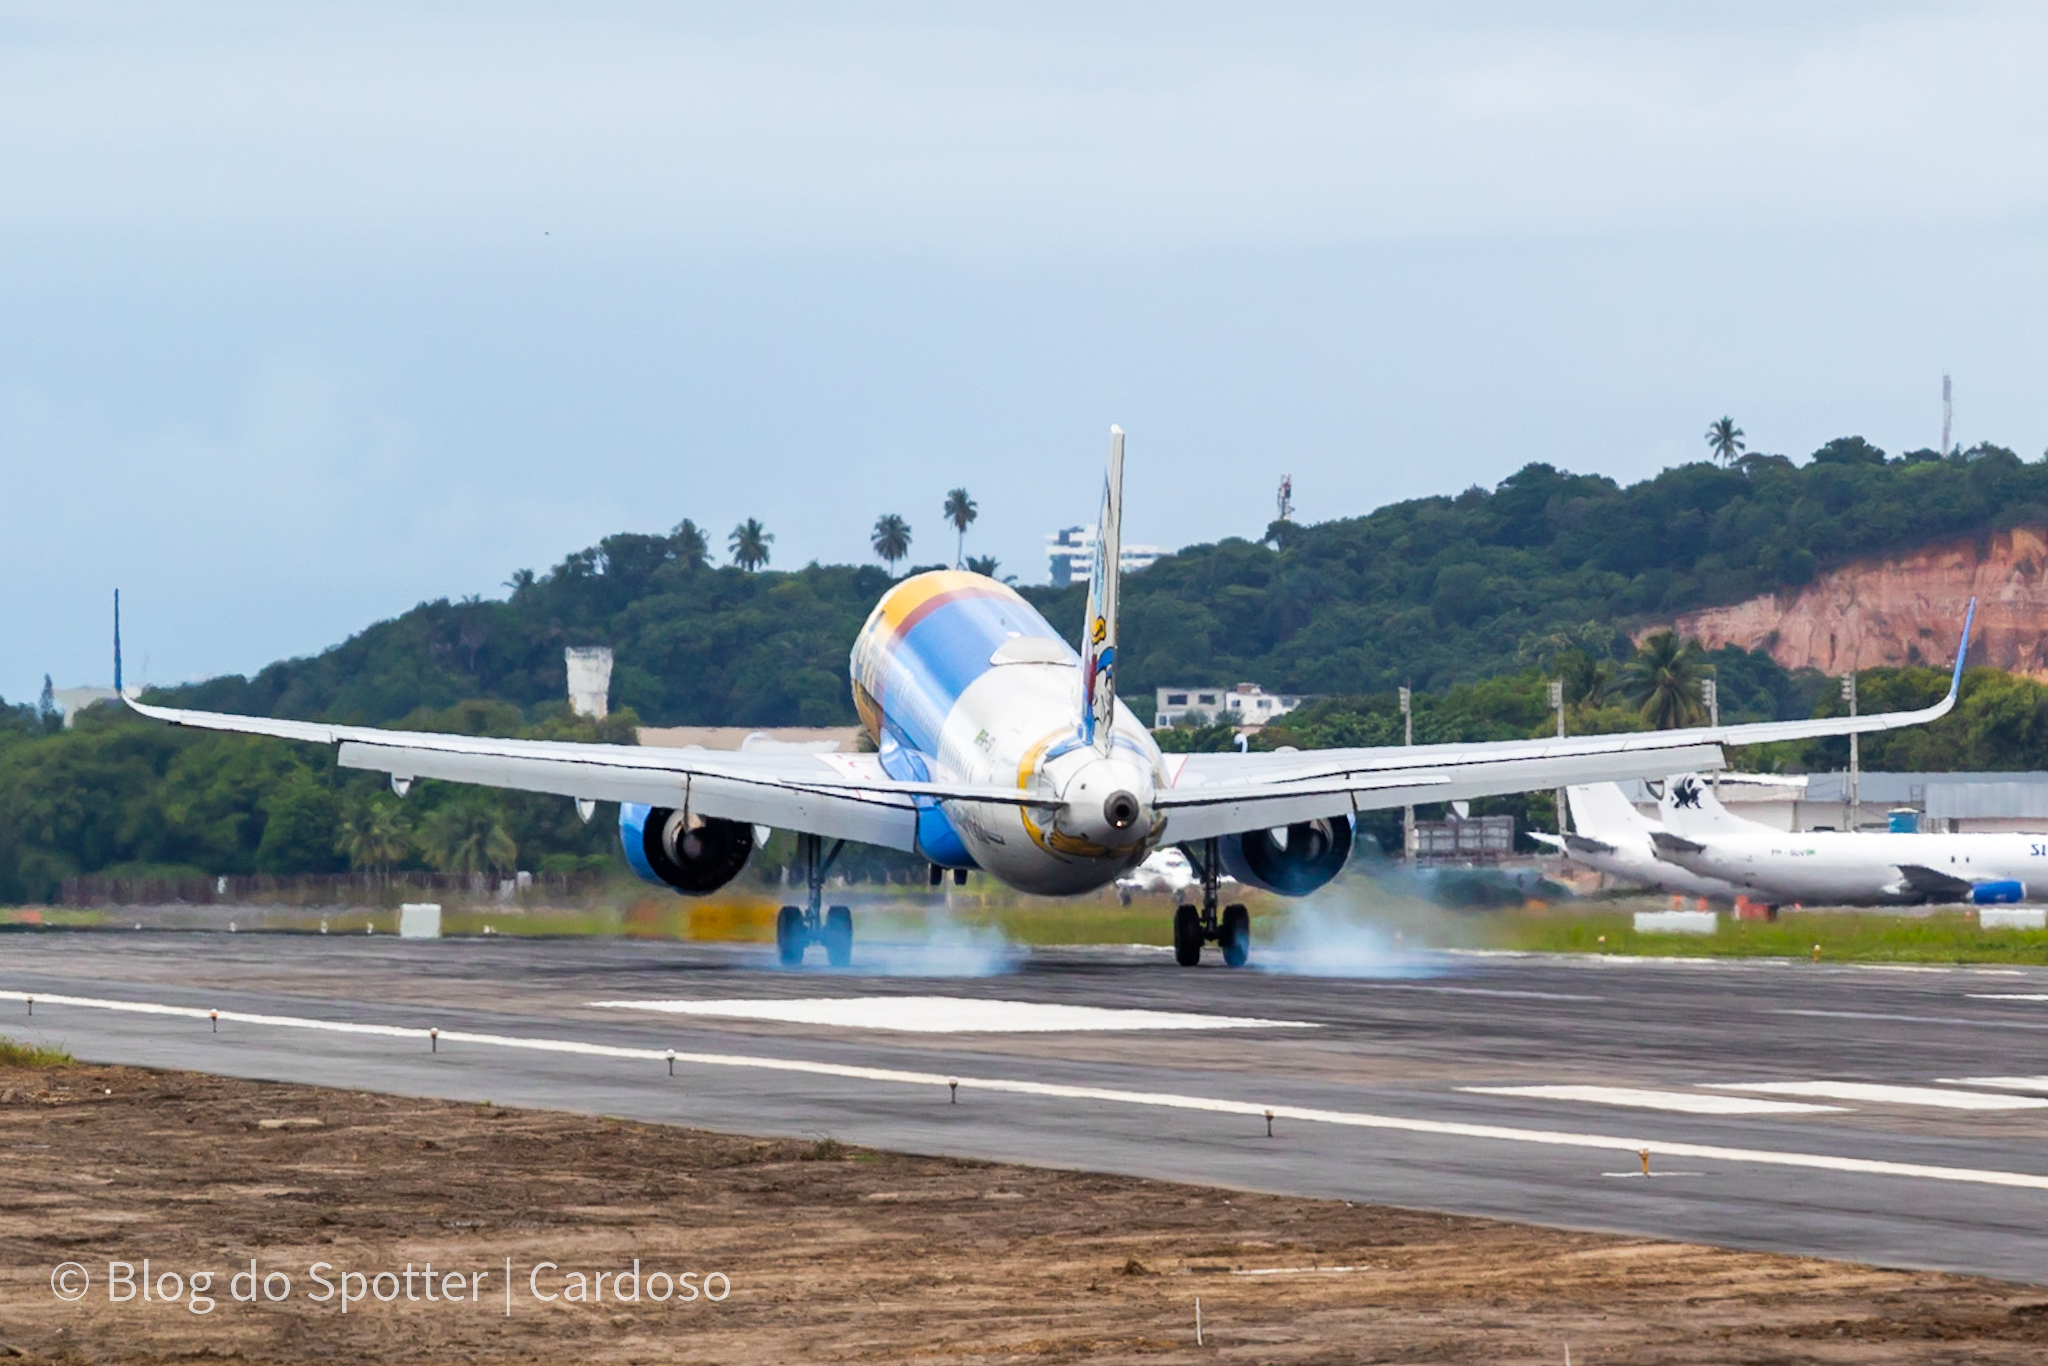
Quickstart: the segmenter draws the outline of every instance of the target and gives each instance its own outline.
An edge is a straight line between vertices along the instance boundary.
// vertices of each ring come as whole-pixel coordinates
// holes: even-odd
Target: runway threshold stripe
[[[1648,1139],[1433,1120],[1162,1093],[963,1076],[750,1056],[677,1052],[674,1060],[690,1065],[741,1068],[920,1086],[949,1086],[998,1093],[1225,1114],[1337,1126],[1558,1147],[1634,1153],[1647,1146],[1660,1156],[2048,1191],[2048,1175],[1875,1160],[1810,1153],[1749,1149]],[[565,1054],[650,1061],[666,1060],[668,1050],[441,1030],[441,1041]],[[428,1029],[340,1022],[219,1010],[221,1022],[426,1040]],[[0,990],[2,999],[205,1020],[214,1013],[203,1008]]]
[[[1459,1087],[1460,1092],[1557,1100],[1710,1115],[1778,1115],[1840,1113],[1844,1107],[1687,1092],[1660,1091],[1652,1089],[1573,1084],[1491,1087]]]
[[[1937,1078],[1944,1085],[1952,1085],[2025,1091],[2048,1092],[2048,1076],[1974,1076],[1957,1078]]]
[[[1925,1086],[1908,1086],[1839,1081],[1799,1082],[1703,1083],[1707,1089],[1743,1091],[1878,1103],[1978,1111],[1992,1111],[2048,1108],[2048,1099],[1981,1092],[1946,1090]]]

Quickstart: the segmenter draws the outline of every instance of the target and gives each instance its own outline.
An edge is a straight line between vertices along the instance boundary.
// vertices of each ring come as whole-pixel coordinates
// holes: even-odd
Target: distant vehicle
[[[2048,895],[2048,835],[2010,834],[1787,833],[1731,815],[1696,775],[1668,779],[1659,805],[1663,826],[1650,836],[1659,858],[1695,874],[1728,882],[1767,904],[1866,905],[1950,903],[1999,904]]]
[[[1202,877],[1184,851],[1176,846],[1155,851],[1130,873],[1115,882],[1119,903],[1130,905],[1134,895],[1144,893],[1177,895],[1202,886]],[[1237,880],[1227,874],[1220,874],[1219,882],[1232,883]]]
[[[1946,698],[1920,711],[1614,735],[1296,752],[1163,754],[1150,731],[1116,696],[1124,432],[1113,426],[1079,652],[1017,591],[980,573],[936,570],[892,585],[853,641],[849,667],[853,705],[877,751],[871,754],[729,753],[426,733],[133,705],[139,713],[175,724],[337,746],[339,765],[387,773],[400,795],[422,777],[572,797],[587,820],[600,800],[620,802],[621,852],[639,875],[687,894],[710,894],[737,876],[753,852],[757,825],[796,832],[808,903],[781,907],[777,920],[778,955],[792,967],[817,943],[834,967],[848,964],[854,936],[850,908],[822,905],[828,872],[847,840],[911,852],[928,861],[933,880],[979,868],[1014,889],[1054,897],[1105,888],[1169,843],[1194,851],[1202,876],[1201,900],[1174,908],[1175,960],[1194,967],[1212,942],[1232,968],[1246,963],[1251,927],[1246,906],[1217,904],[1222,872],[1279,895],[1306,896],[1335,878],[1350,858],[1358,812],[1722,766],[1722,747],[1884,730],[1938,719],[1955,705],[1963,650]],[[1020,477],[1044,480],[1044,466],[1032,465]]]
[[[1744,890],[1722,879],[1704,876],[1661,858],[1652,838],[1662,827],[1642,814],[1618,784],[1571,786],[1566,789],[1573,831],[1561,837],[1532,831],[1530,837],[1564,851],[1574,861],[1605,874],[1660,892],[1732,901]]]

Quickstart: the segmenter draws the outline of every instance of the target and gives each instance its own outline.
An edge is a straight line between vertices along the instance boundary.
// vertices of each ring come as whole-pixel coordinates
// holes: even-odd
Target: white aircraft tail
[[[1090,580],[1082,649],[1081,729],[1083,740],[1105,754],[1109,752],[1115,705],[1115,678],[1120,550],[1121,492],[1125,433],[1112,424],[1107,469]]]
[[[1659,816],[1667,830],[1692,839],[1707,835],[1751,832],[1758,824],[1733,815],[1719,802],[1709,785],[1695,773],[1666,778]]]
[[[1613,843],[1623,836],[1645,836],[1653,824],[1638,811],[1618,783],[1569,786],[1566,790],[1574,831],[1593,840]]]

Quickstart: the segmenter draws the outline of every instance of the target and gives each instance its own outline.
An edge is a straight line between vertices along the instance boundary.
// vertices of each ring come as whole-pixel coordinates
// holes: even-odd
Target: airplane
[[[2048,835],[1812,832],[1789,833],[1733,816],[1694,775],[1668,779],[1659,808],[1666,828],[1650,833],[1659,857],[1698,875],[1725,880],[1768,904],[1867,905],[1947,903],[2000,904],[2023,900],[2031,884],[2037,897],[2048,890]]]
[[[884,593],[852,644],[851,695],[874,754],[727,753],[434,734],[129,704],[170,724],[334,745],[339,766],[385,772],[401,797],[420,778],[567,795],[587,821],[600,801],[618,802],[622,853],[639,876],[689,895],[712,893],[739,874],[755,845],[755,825],[794,831],[807,885],[806,904],[782,906],[777,918],[778,957],[793,967],[817,944],[833,967],[850,963],[854,931],[849,908],[822,906],[825,878],[847,840],[909,851],[928,861],[933,882],[977,868],[1014,889],[1040,895],[1078,894],[1106,886],[1167,844],[1200,854],[1201,902],[1181,901],[1172,918],[1176,962],[1192,968],[1213,943],[1231,968],[1248,961],[1251,923],[1243,905],[1218,906],[1222,875],[1279,895],[1304,896],[1335,878],[1350,856],[1358,811],[1722,767],[1722,746],[1878,731],[1935,720],[1954,706],[1963,650],[1947,698],[1920,711],[1630,734],[1452,745],[1167,755],[1116,693],[1120,539],[1125,433],[1113,425],[1079,652],[1011,587],[975,572],[942,569],[909,577]]]
[[[1119,902],[1129,906],[1135,894],[1164,892],[1176,896],[1202,883],[1202,876],[1182,848],[1174,846],[1154,850],[1136,869],[1115,881]],[[1226,873],[1220,876],[1220,883],[1232,883],[1236,880]]]
[[[1698,874],[1660,857],[1652,838],[1659,827],[1640,813],[1618,784],[1570,785],[1566,790],[1573,830],[1561,836],[1531,831],[1531,838],[1560,850],[1574,861],[1608,875],[1658,891],[1732,901],[1744,890],[1728,882]]]

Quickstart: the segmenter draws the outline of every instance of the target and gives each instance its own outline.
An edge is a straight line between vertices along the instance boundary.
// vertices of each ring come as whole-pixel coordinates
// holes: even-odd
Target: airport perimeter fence
[[[516,899],[571,900],[595,893],[607,886],[608,875],[598,870],[569,873],[518,873],[514,875],[411,872],[281,876],[261,875],[182,878],[80,876],[63,879],[60,904],[68,908],[124,906],[381,906],[440,897],[510,901]]]

